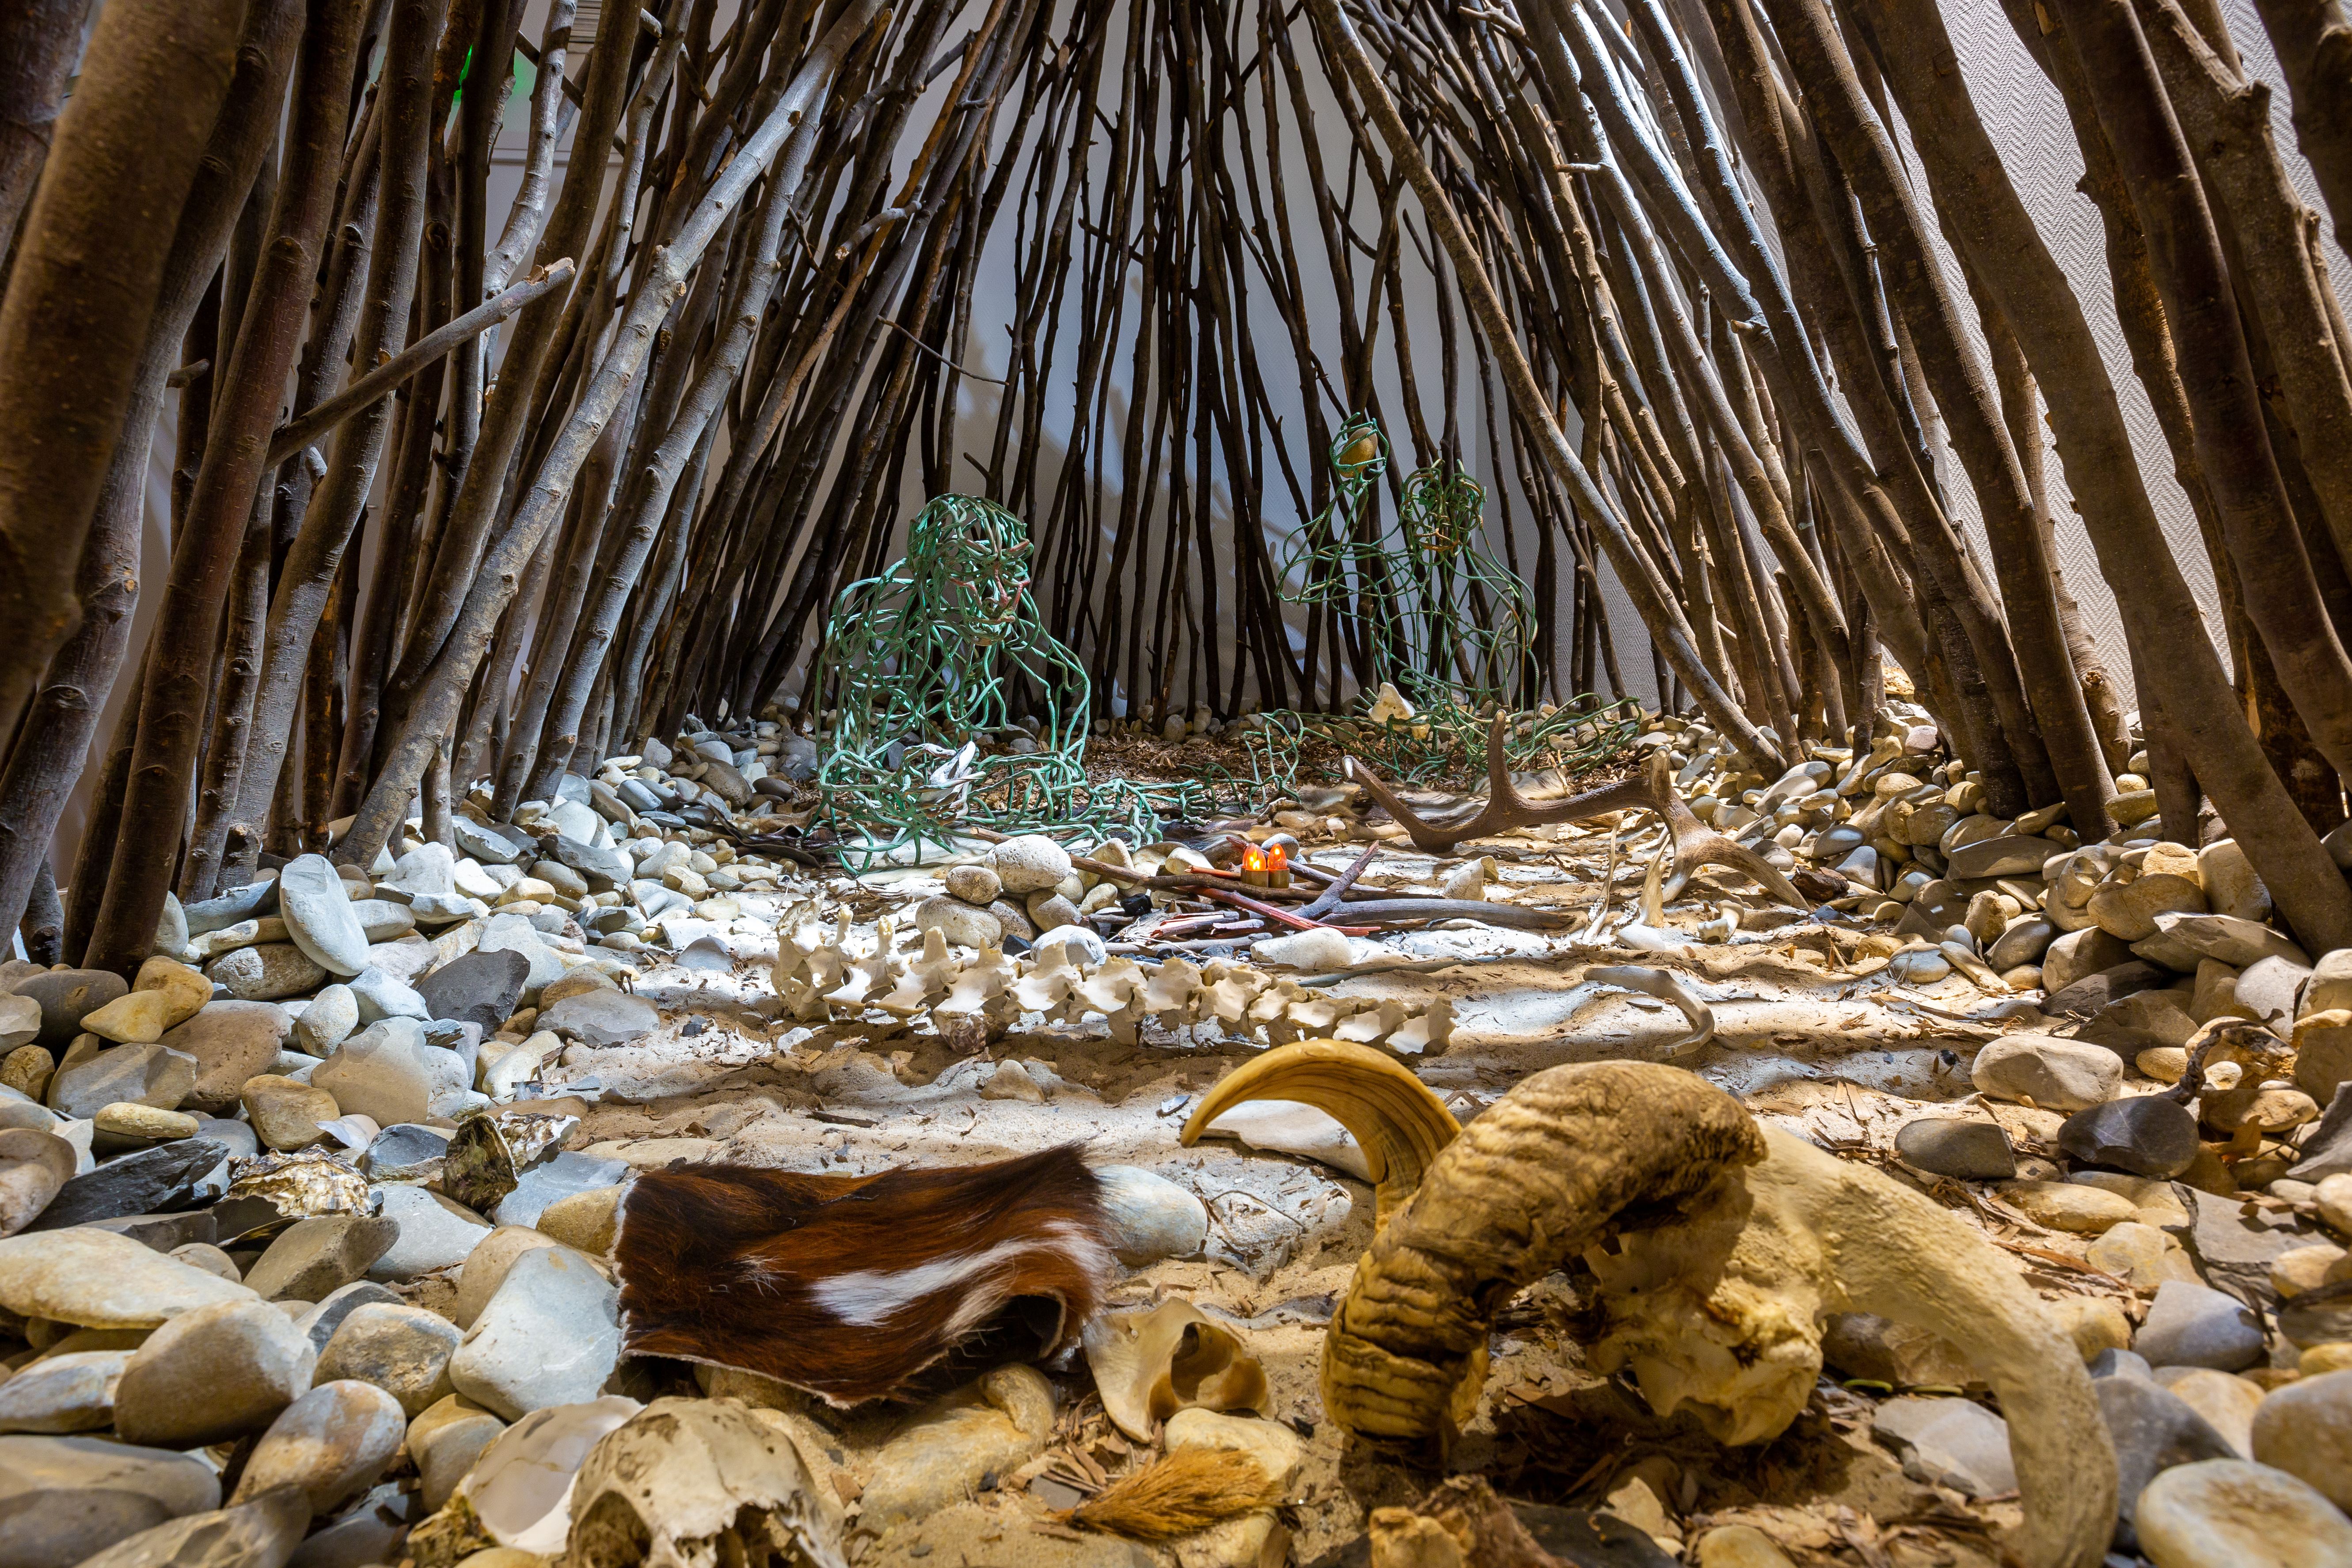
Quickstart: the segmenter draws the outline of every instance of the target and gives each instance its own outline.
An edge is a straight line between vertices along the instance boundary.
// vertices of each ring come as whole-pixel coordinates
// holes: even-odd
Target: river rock
[[[2283,1470],[2231,1458],[2177,1466],[2156,1477],[2137,1497],[2135,1513],[2138,1549],[2162,1568],[2307,1568],[2319,1563],[2352,1563],[2352,1521],[2306,1482]]]
[[[1923,1481],[1951,1487],[1973,1497],[1989,1497],[2016,1489],[2006,1421],[1971,1400],[1943,1396],[1906,1396],[1879,1404],[1874,1416],[1874,1433],[1882,1438],[1893,1438],[1906,1449],[1905,1471]]]
[[[2298,1016],[2304,987],[2314,972],[2312,967],[2285,955],[2272,955],[2248,965],[2240,974],[2234,993],[2235,1001],[2253,1017],[2269,1024],[2284,1034],[2293,1019]]]
[[[312,1082],[331,1094],[343,1110],[366,1116],[382,1126],[452,1115],[464,1105],[471,1085],[464,1062],[453,1052],[427,1046],[415,1019],[391,1017],[368,1026],[347,1041],[310,1074]]]
[[[325,986],[313,996],[293,1026],[293,1035],[301,1050],[321,1058],[330,1054],[361,1024],[358,1000],[349,986],[339,983]]]
[[[2305,1378],[2271,1391],[2254,1411],[2251,1431],[2252,1458],[2298,1477],[2324,1493],[2337,1507],[2352,1513],[2352,1371],[2339,1371]]]
[[[1151,1172],[1131,1166],[1112,1165],[1095,1168],[1106,1211],[1113,1226],[1114,1249],[1123,1264],[1139,1268],[1169,1258],[1187,1258],[1196,1255],[1206,1238],[1207,1211],[1194,1194]]]
[[[9,1568],[46,1568],[85,1562],[112,1545],[173,1519],[209,1512],[221,1501],[217,1471],[198,1457],[86,1436],[0,1436],[0,1563]]]
[[[193,1057],[197,1064],[197,1079],[187,1097],[188,1107],[209,1115],[231,1110],[239,1103],[245,1081],[269,1069],[294,1033],[294,1019],[287,1009],[268,1001],[223,1000],[212,1003],[165,1034],[161,1044]]]
[[[250,1289],[170,1258],[124,1236],[91,1226],[0,1238],[0,1306],[24,1318],[40,1318],[100,1329],[150,1329],[182,1312],[215,1302],[253,1300]]]
[[[432,1018],[430,1006],[416,989],[371,963],[347,983],[357,1007],[359,1021],[362,1026],[391,1017],[409,1017],[421,1023]]]
[[[405,1304],[394,1290],[375,1281],[361,1279],[338,1288],[293,1320],[299,1331],[302,1332],[316,1352],[322,1353],[344,1319],[361,1307],[373,1304],[397,1305]]]
[[[599,1157],[580,1152],[565,1151],[520,1173],[517,1186],[499,1200],[491,1212],[491,1217],[500,1225],[535,1226],[547,1208],[566,1197],[609,1187],[627,1177],[631,1169],[625,1161]]]
[[[2039,874],[2046,862],[2064,852],[2064,847],[2051,840],[2033,836],[2013,835],[1977,841],[1956,847],[1948,857],[1945,875],[1953,881]]]
[[[2142,874],[2129,882],[2109,879],[2094,891],[2087,909],[2097,925],[2126,942],[2140,942],[2157,934],[2156,916],[2167,912],[2205,913],[2207,908],[2201,889],[2189,878],[2171,873]]]
[[[2135,1342],[2135,1348],[2154,1366],[2204,1366],[2233,1373],[2253,1364],[2262,1355],[2264,1336],[2250,1310],[2236,1299],[2207,1286],[2171,1280],[2161,1287]]]
[[[620,1347],[617,1291],[585,1258],[559,1247],[530,1250],[512,1263],[502,1284],[469,1329],[449,1368],[456,1390],[509,1421],[533,1410],[593,1399],[614,1368]]]
[[[1067,851],[1052,839],[1040,835],[1025,835],[1008,839],[995,847],[990,860],[1005,893],[1018,897],[1054,887],[1071,874],[1072,864]]]
[[[102,1136],[98,1147],[119,1150],[124,1144],[141,1145],[196,1136],[202,1125],[196,1117],[174,1110],[164,1110],[133,1102],[115,1102],[100,1109],[92,1119],[94,1131]]]
[[[204,1184],[229,1155],[228,1146],[213,1139],[189,1138],[121,1155],[65,1184],[43,1211],[26,1226],[27,1231],[48,1231],[124,1215],[163,1214],[195,1206]]]
[[[42,1012],[39,1003],[32,998],[0,994],[0,1050],[7,1053],[11,1060],[19,1059],[26,1050],[41,1049],[37,1044],[41,1032]]]
[[[2000,973],[2022,966],[2039,964],[2058,934],[2055,925],[2037,914],[2025,914],[2008,923],[1987,949],[1984,962]]]
[[[440,1162],[446,1154],[452,1131],[407,1122],[383,1128],[369,1143],[361,1160],[362,1168],[376,1182],[403,1183],[425,1181],[437,1173]]]
[[[2040,1011],[2053,1017],[2088,1017],[2097,1015],[2121,998],[2145,991],[2168,986],[2177,979],[2171,971],[2143,960],[2134,959],[2086,974],[2056,991],[2047,991]]]
[[[2003,1129],[1990,1121],[1948,1117],[1925,1116],[1903,1124],[1895,1133],[1895,1148],[1899,1157],[1916,1169],[1956,1179],[2004,1181],[2016,1176],[2015,1151]]]
[[[458,1330],[471,1327],[500,1287],[515,1261],[529,1251],[559,1245],[553,1238],[526,1225],[501,1225],[484,1237],[466,1259],[457,1282],[457,1295],[449,1313]]]
[[[2198,1276],[2179,1242],[2164,1230],[2136,1219],[2118,1222],[2098,1237],[2085,1252],[2085,1260],[2093,1267],[2122,1279],[2137,1291],[2150,1295],[2167,1281],[2177,1279],[2198,1282]]]
[[[2323,1105],[2328,1102],[2341,1085],[2352,1079],[2352,1010],[2335,1008],[2320,1011],[2306,1010],[2294,1024],[2292,1037],[2296,1054],[2293,1079],[2297,1088]]]
[[[2171,1467],[2201,1460],[2235,1458],[2229,1441],[2188,1404],[2147,1376],[2116,1375],[2094,1379],[2093,1390],[2107,1428],[2117,1462],[2119,1521],[2116,1543],[2128,1549],[2132,1542],[2136,1499],[2153,1478]]]
[[[2327,1102],[2318,1124],[2305,1133],[2298,1149],[2299,1161],[2287,1173],[2291,1179],[2316,1184],[2337,1173],[2352,1173],[2352,1082],[2340,1085]]]
[[[2094,924],[2058,935],[2043,952],[2041,962],[2046,991],[2053,996],[2084,977],[2132,962],[2131,947]]]
[[[86,1121],[106,1105],[125,1100],[173,1110],[187,1100],[198,1082],[200,1065],[196,1058],[164,1042],[115,1047],[60,1067],[50,1080],[49,1106],[67,1117]]]
[[[2194,973],[2200,960],[2212,959],[2242,969],[2265,957],[2280,956],[2307,967],[2310,962],[2301,948],[2282,934],[2261,923],[2225,913],[2165,913],[2153,917],[2157,933],[2132,945],[2134,954],[2183,973]]]
[[[292,942],[326,971],[348,978],[366,967],[369,939],[341,878],[323,855],[307,854],[289,861],[278,873],[278,903]]]
[[[560,1197],[548,1204],[533,1223],[533,1228],[561,1243],[594,1258],[608,1256],[616,1241],[620,1204],[626,1185],[615,1184]]]
[[[315,1215],[299,1220],[274,1240],[247,1273],[245,1284],[267,1300],[319,1301],[336,1289],[361,1278],[391,1249],[403,1234],[397,1219],[352,1214]]]
[[[371,944],[394,942],[415,931],[418,917],[410,904],[388,899],[353,898],[349,905],[353,917],[359,923],[366,942]]]
[[[1017,1364],[1003,1366],[929,1407],[876,1456],[873,1480],[865,1490],[859,1528],[881,1532],[898,1523],[920,1520],[969,1496],[986,1475],[1008,1476],[1042,1450],[1054,1427],[1055,1405],[1052,1385],[1032,1367]]]
[[[318,1363],[318,1380],[354,1379],[385,1390],[399,1401],[405,1415],[412,1418],[453,1392],[448,1373],[449,1363],[460,1342],[462,1331],[447,1320],[425,1309],[404,1305],[372,1304],[354,1309],[334,1332]]]
[[[225,891],[214,898],[184,905],[183,912],[192,940],[275,911],[278,893],[277,882],[274,877]]]
[[[951,896],[926,899],[916,910],[915,924],[919,931],[938,930],[948,942],[980,950],[998,947],[1003,940],[1004,923],[989,909],[980,908]]]
[[[424,1506],[434,1511],[444,1506],[481,1455],[508,1427],[497,1416],[463,1396],[451,1393],[412,1419],[404,1444],[418,1472]]]
[[[462,1262],[491,1227],[478,1215],[436,1193],[415,1186],[395,1185],[376,1189],[382,1199],[382,1216],[394,1221],[400,1227],[396,1240],[367,1270],[368,1279],[380,1282],[402,1281]]]
[[[121,976],[106,970],[65,969],[33,975],[16,984],[13,994],[37,1002],[42,1011],[37,1043],[58,1052],[81,1032],[81,1019],[125,994],[129,988]]]
[[[2042,1109],[2070,1112],[2105,1102],[2115,1096],[2124,1077],[2122,1058],[2103,1047],[2035,1033],[2003,1036],[1980,1047],[1970,1072],[1977,1089],[1991,1098],[2011,1101],[2027,1100]]]
[[[311,1520],[308,1500],[301,1491],[289,1486],[232,1507],[160,1523],[84,1560],[79,1568],[272,1568],[299,1560],[301,1568],[341,1568],[336,1560],[320,1556],[303,1538]]]
[[[9,1090],[27,1100],[38,1101],[46,1096],[57,1060],[45,1047],[25,1042],[7,1048],[0,1062],[0,1088]],[[37,1005],[26,999],[0,995],[0,1041],[11,1038],[28,1041],[37,1034]],[[14,1028],[8,1021],[10,1008],[32,1009],[31,1027]]]
[[[2025,1180],[2008,1183],[1998,1188],[1998,1195],[2045,1227],[2077,1234],[2098,1235],[2117,1224],[2133,1218],[2138,1210],[2129,1198],[2100,1188],[2064,1182]]]
[[[113,1425],[115,1391],[130,1350],[50,1353],[25,1366],[0,1385],[0,1433],[68,1434],[99,1430]]]
[[[199,971],[170,958],[159,955],[145,960],[132,983],[132,994],[160,994],[165,998],[165,1028],[174,1027],[193,1017],[213,999],[212,985]]]
[[[648,1036],[660,1026],[660,1014],[654,1005],[638,996],[616,991],[593,990],[568,996],[541,1010],[537,1026],[592,1047],[603,1048],[624,1045]]]
[[[1003,884],[996,871],[990,865],[966,864],[950,868],[943,874],[942,880],[950,895],[968,904],[984,907],[996,900],[1003,891]]]
[[[2243,1377],[2210,1369],[2172,1367],[2156,1373],[2153,1380],[2193,1408],[2229,1442],[2236,1458],[2252,1458],[2252,1420],[2266,1392]]]
[[[2142,1176],[2170,1178],[2188,1169],[2201,1150],[2195,1114],[2164,1096],[2151,1095],[2116,1099],[2079,1110],[2066,1120],[2059,1131],[2059,1146],[2069,1157],[2084,1164],[2120,1170]]]
[[[530,961],[524,953],[503,950],[485,952],[478,951],[457,958],[425,977],[417,988],[434,1018],[478,1023],[486,1032],[494,1030],[519,1007],[530,970]]]
[[[2271,894],[2253,870],[2242,847],[2231,837],[2204,846],[2197,854],[2199,879],[2213,911],[2255,921],[2267,921],[2273,910]]]
[[[543,934],[525,916],[502,912],[485,922],[477,952],[517,952],[530,963],[522,1001],[530,1002],[541,988],[562,977],[567,967],[543,940]]]
[[[635,876],[635,868],[629,856],[622,850],[559,833],[541,841],[557,863],[580,875],[589,891],[603,892],[625,887]]]
[[[591,965],[583,964],[571,969],[562,977],[541,989],[539,1010],[542,1012],[567,997],[593,991],[615,991],[620,989],[614,981]],[[718,953],[726,970],[731,970],[732,959],[713,938],[698,938],[690,947],[701,947],[707,943],[719,950]]]
[[[297,995],[319,987],[330,972],[293,942],[276,942],[240,947],[213,961],[206,972],[211,979],[239,999],[264,1001]]]
[[[408,903],[420,896],[455,893],[455,858],[449,847],[438,843],[426,843],[396,858],[391,874],[375,880],[376,896]]]
[[[116,1428],[127,1441],[183,1449],[204,1447],[261,1431],[311,1386],[318,1358],[312,1344],[283,1310],[268,1302],[250,1298],[225,1301],[181,1314],[156,1330],[131,1356],[117,1394]]]
[[[275,1075],[260,1075],[247,1080],[241,1099],[259,1141],[273,1150],[288,1151],[308,1147],[326,1135],[320,1125],[341,1115],[341,1108],[330,1093],[313,1085]]]
[[[289,1405],[269,1426],[249,1457],[233,1500],[241,1502],[284,1486],[298,1486],[307,1495],[313,1515],[324,1515],[373,1484],[392,1461],[406,1431],[406,1421],[397,1401],[387,1392],[353,1380],[341,1380],[319,1384]]]
[[[2192,998],[2177,988],[2148,988],[2118,998],[2097,1009],[2077,1032],[2080,1039],[2104,1046],[2121,1056],[2133,1057],[2146,1049],[2184,1047],[2196,1032],[2198,1026],[2189,1009]]]
[[[37,1128],[20,1127],[0,1131],[0,1237],[15,1235],[32,1222],[78,1171],[79,1158],[75,1148],[63,1139]]]
[[[149,1043],[162,1038],[170,1009],[170,1000],[159,992],[131,992],[88,1014],[82,1021],[85,1031],[105,1040],[121,1044]]]

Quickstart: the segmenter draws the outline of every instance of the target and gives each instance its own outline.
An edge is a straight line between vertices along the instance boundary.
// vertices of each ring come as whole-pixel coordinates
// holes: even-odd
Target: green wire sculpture
[[[1535,608],[1527,586],[1481,548],[1484,490],[1455,464],[1428,465],[1405,479],[1397,530],[1383,536],[1369,501],[1389,458],[1378,422],[1360,414],[1346,421],[1328,452],[1337,480],[1333,501],[1304,531],[1282,568],[1290,603],[1336,610],[1368,654],[1373,686],[1351,716],[1276,711],[1255,716],[1244,733],[1250,779],[1205,763],[1182,782],[1088,781],[1084,767],[1092,689],[1083,665],[1045,628],[1029,588],[1031,542],[1021,519],[987,500],[950,494],[932,499],[910,524],[907,555],[882,574],[843,589],[828,624],[819,690],[836,714],[817,775],[825,815],[852,871],[954,848],[958,828],[978,826],[1006,833],[1079,831],[1155,840],[1165,820],[1251,811],[1297,790],[1300,746],[1326,740],[1409,784],[1485,772],[1486,718],[1531,687]],[[1638,705],[1580,702],[1524,716],[1506,731],[1513,763],[1575,769],[1622,748],[1638,726]],[[1392,684],[1411,704],[1403,712],[1379,693]]]
[[[1479,546],[1486,492],[1454,461],[1427,464],[1405,478],[1395,531],[1381,531],[1368,504],[1389,463],[1386,439],[1376,419],[1358,413],[1344,422],[1329,448],[1335,493],[1325,511],[1303,531],[1282,566],[1286,600],[1312,608],[1337,607],[1367,648],[1370,689],[1392,683],[1418,709],[1470,709],[1514,700],[1530,679],[1536,617],[1532,596],[1516,574]]]
[[[919,863],[925,844],[948,848],[956,825],[980,824],[1012,832],[1066,826],[1086,784],[1083,760],[1089,714],[1089,681],[1080,662],[1045,629],[1028,587],[1031,542],[1021,519],[986,500],[948,494],[932,500],[910,524],[908,554],[881,575],[851,584],[835,599],[822,678],[838,713],[816,778],[833,825],[861,870],[912,846]],[[1015,723],[1009,704],[1018,692],[1036,728]]]
[[[1481,546],[1485,490],[1454,461],[1426,464],[1404,479],[1395,528],[1383,531],[1373,516],[1376,483],[1387,472],[1388,446],[1378,421],[1360,413],[1345,420],[1327,453],[1335,480],[1332,501],[1301,533],[1282,564],[1286,600],[1316,609],[1336,608],[1343,629],[1364,650],[1367,677],[1353,716],[1280,711],[1263,715],[1249,733],[1261,786],[1292,789],[1298,747],[1309,739],[1328,741],[1408,782],[1484,772],[1486,716],[1531,691],[1537,612],[1527,585]],[[1509,728],[1507,743],[1513,762],[1573,768],[1601,759],[1627,743],[1638,722],[1638,705],[1581,699],[1564,707],[1535,711]],[[1395,688],[1412,711],[1401,711],[1380,693],[1382,684]]]

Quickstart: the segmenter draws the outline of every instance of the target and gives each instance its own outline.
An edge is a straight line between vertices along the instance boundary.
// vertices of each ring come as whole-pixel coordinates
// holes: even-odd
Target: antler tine
[[[1672,784],[1670,763],[1662,752],[1654,752],[1637,775],[1561,801],[1541,804],[1528,801],[1515,787],[1503,743],[1507,718],[1499,710],[1490,721],[1488,734],[1489,795],[1476,814],[1454,825],[1433,826],[1411,809],[1366,764],[1350,755],[1347,770],[1405,829],[1417,849],[1443,856],[1465,840],[1515,828],[1582,820],[1613,811],[1643,809],[1654,813],[1667,826],[1673,845],[1673,869],[1662,891],[1669,901],[1680,895],[1696,871],[1706,864],[1721,865],[1750,879],[1777,900],[1801,910],[1811,906],[1790,881],[1758,853],[1704,826],[1687,807]]]
[[[1368,765],[1350,755],[1345,759],[1346,771],[1405,829],[1417,848],[1430,854],[1443,854],[1469,833],[1434,828],[1405,805]],[[1467,827],[1482,821],[1486,814],[1483,809]]]

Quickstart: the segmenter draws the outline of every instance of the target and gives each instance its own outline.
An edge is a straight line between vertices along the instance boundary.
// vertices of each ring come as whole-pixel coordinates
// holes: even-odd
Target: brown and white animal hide
[[[997,1357],[1048,1354],[1073,1342],[1118,1274],[1097,1179],[1072,1144],[992,1164],[898,1169],[862,1178],[720,1165],[686,1166],[641,1173],[625,1196],[615,1249],[626,1353],[678,1358],[748,1371],[815,1393],[836,1405],[915,1394],[918,1376],[978,1339]]]

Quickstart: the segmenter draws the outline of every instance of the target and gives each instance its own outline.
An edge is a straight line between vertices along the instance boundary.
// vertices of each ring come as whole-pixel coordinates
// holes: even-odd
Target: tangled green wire
[[[1287,601],[1333,610],[1366,655],[1373,689],[1349,715],[1277,711],[1254,716],[1243,733],[1250,777],[1209,764],[1181,782],[1088,781],[1084,767],[1092,691],[1083,665],[1045,628],[1029,589],[1031,541],[1021,520],[991,500],[951,494],[932,499],[911,523],[906,558],[841,591],[827,626],[820,687],[837,713],[816,779],[851,870],[952,848],[958,828],[981,826],[1004,833],[1079,831],[1156,839],[1165,820],[1255,811],[1298,790],[1301,747],[1326,741],[1410,784],[1484,773],[1487,717],[1533,689],[1535,607],[1526,585],[1480,547],[1485,491],[1454,463],[1428,465],[1405,479],[1396,530],[1383,533],[1370,504],[1389,456],[1378,422],[1359,414],[1344,423],[1328,453],[1337,482],[1331,504],[1307,525],[1282,566]],[[1630,700],[1604,708],[1590,698],[1526,714],[1505,730],[1510,764],[1574,770],[1621,750],[1637,731],[1641,710]],[[1410,713],[1382,706],[1377,688],[1385,682],[1407,698]]]
[[[1383,531],[1374,517],[1375,485],[1387,470],[1388,447],[1377,420],[1359,413],[1344,422],[1328,451],[1335,489],[1329,506],[1304,530],[1282,566],[1286,600],[1316,609],[1337,608],[1342,629],[1365,651],[1366,691],[1349,716],[1283,711],[1265,714],[1250,733],[1249,745],[1261,790],[1295,791],[1298,749],[1310,739],[1328,742],[1409,783],[1483,773],[1487,718],[1533,690],[1536,608],[1526,584],[1480,546],[1486,493],[1454,461],[1427,464],[1405,477],[1395,530]],[[1589,695],[1559,708],[1530,712],[1507,730],[1507,748],[1514,766],[1549,765],[1572,771],[1622,749],[1638,728],[1639,708],[1629,700],[1604,708]],[[1381,709],[1377,689],[1392,685],[1413,710],[1409,715]]]
[[[1045,630],[1029,589],[1031,541],[1020,518],[983,499],[948,494],[930,500],[910,525],[908,554],[881,575],[852,584],[838,595],[827,630],[823,680],[838,712],[817,775],[825,812],[853,870],[864,871],[910,848],[918,864],[928,846],[950,850],[957,827],[977,825],[1010,834],[1089,826],[1098,833],[1153,837],[1160,807],[1183,805],[1126,784],[1090,784],[1082,766],[1089,722],[1090,682],[1076,657]],[[1012,717],[1018,698],[1027,721]]]

